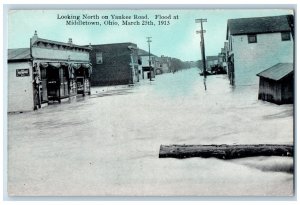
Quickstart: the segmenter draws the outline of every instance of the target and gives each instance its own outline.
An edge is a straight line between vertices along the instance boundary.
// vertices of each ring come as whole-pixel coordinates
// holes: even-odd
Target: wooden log
[[[219,145],[161,145],[160,147],[159,158],[177,158],[181,159],[193,157],[198,157],[207,158],[212,157],[220,159],[230,159],[247,157],[264,156],[286,156],[293,157],[294,154],[293,145],[268,144],[256,144],[248,145],[244,144],[238,145],[230,145],[223,144]]]

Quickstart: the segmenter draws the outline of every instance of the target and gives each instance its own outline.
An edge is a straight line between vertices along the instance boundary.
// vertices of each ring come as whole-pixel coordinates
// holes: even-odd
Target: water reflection
[[[196,68],[192,68],[187,70],[179,71],[173,74],[171,73],[164,74],[159,76],[156,76],[156,81],[155,85],[151,91],[153,91],[153,94],[162,96],[167,97],[179,97],[191,95],[193,94],[195,88],[200,86],[199,85],[200,81],[199,80],[198,69]]]
[[[207,90],[206,81],[206,76],[204,76],[203,79],[205,91]]]

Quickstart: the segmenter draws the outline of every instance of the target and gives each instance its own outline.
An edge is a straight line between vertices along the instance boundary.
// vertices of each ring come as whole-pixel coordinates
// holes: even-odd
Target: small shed
[[[293,63],[279,63],[257,74],[260,77],[259,82],[259,90],[258,99],[270,102],[277,104],[288,104],[293,103],[294,83],[294,68]]]

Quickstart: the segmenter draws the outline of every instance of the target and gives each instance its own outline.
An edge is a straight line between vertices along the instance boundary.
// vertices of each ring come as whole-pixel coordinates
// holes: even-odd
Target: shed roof
[[[255,34],[260,33],[270,33],[287,31],[291,31],[291,23],[292,25],[291,19],[293,19],[293,15],[283,15],[279,16],[257,17],[251,18],[247,18],[229,19],[227,23],[227,35],[226,39],[228,39],[228,36],[229,30],[231,35]]]
[[[30,52],[30,48],[19,48],[15,49],[8,49],[8,60],[21,60],[30,59],[31,57]]]
[[[258,76],[270,79],[277,81],[283,78],[289,74],[293,72],[294,68],[293,63],[279,63],[257,74],[257,76]]]

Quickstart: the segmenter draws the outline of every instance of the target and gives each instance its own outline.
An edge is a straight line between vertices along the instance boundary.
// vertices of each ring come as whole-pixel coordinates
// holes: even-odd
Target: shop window
[[[248,35],[248,43],[257,43],[257,35],[255,34],[251,35]]]
[[[284,41],[290,41],[291,40],[290,37],[290,32],[281,32],[281,40]]]
[[[96,64],[103,64],[103,57],[102,52],[97,52],[96,55]]]

